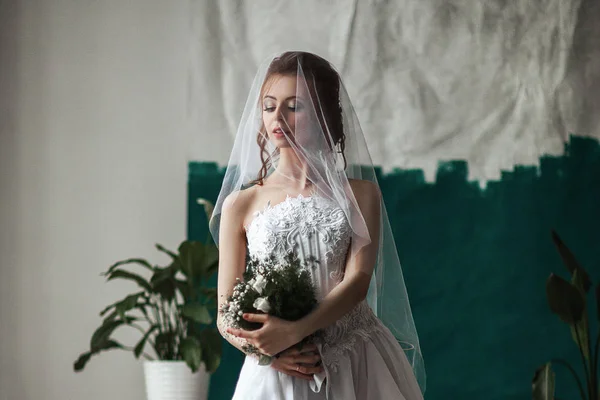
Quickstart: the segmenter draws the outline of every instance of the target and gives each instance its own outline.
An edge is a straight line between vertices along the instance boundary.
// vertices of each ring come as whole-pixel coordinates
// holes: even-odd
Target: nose
[[[285,121],[285,117],[284,113],[281,108],[278,107],[276,110],[276,115],[275,117],[278,122],[282,122]]]

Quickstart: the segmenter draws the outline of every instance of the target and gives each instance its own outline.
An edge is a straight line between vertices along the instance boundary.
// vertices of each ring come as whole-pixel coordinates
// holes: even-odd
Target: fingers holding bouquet
[[[314,374],[322,372],[323,368],[321,364],[321,358],[315,345],[309,344],[300,349],[294,347],[284,351],[277,356],[272,362],[271,367],[285,374],[309,381],[313,379]]]
[[[263,326],[256,330],[246,330],[242,329],[228,328],[228,333],[244,339],[264,355],[273,356],[277,354],[299,342],[302,338],[298,337],[293,322],[287,321],[276,317],[263,314],[257,314],[247,313],[243,315],[243,319],[250,322],[261,323]]]

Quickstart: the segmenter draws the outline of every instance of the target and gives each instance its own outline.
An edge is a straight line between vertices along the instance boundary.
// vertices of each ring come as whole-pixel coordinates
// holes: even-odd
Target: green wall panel
[[[468,181],[468,165],[465,161],[440,162],[435,183],[426,182],[421,170],[397,170],[379,177],[403,267],[428,372],[427,399],[529,399],[533,370],[552,357],[563,357],[579,367],[580,362],[568,328],[548,311],[545,296],[545,281],[551,271],[567,275],[550,240],[550,229],[556,229],[586,267],[595,281],[600,275],[600,145],[596,140],[572,136],[563,156],[541,158],[539,167],[519,166],[482,188],[475,182]],[[201,207],[196,204],[196,198],[203,197],[215,202],[225,170],[212,163],[191,162],[189,166],[189,211],[188,238],[205,239],[207,232],[207,224]],[[209,400],[231,399],[242,357],[236,349],[226,344],[223,363],[212,379]],[[575,398],[574,383],[565,371],[557,369],[558,395],[567,398]]]

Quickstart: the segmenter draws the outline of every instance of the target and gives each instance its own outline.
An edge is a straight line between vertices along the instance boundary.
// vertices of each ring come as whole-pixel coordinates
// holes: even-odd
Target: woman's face
[[[275,75],[267,83],[265,91],[262,100],[262,116],[265,129],[271,142],[278,148],[289,147],[288,138],[293,140],[297,125],[302,124],[303,121],[308,118],[306,105],[307,98],[304,94],[305,90],[297,90],[297,76]]]

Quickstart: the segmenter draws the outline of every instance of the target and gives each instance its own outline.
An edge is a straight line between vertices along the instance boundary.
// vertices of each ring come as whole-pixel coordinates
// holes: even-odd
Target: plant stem
[[[575,379],[581,394],[582,400],[586,400],[585,394],[582,383],[578,376],[576,372],[568,362],[562,359],[552,359],[551,362],[554,363],[562,365],[568,369],[572,374],[574,378]]]
[[[141,354],[148,360],[156,360],[145,352]],[[134,347],[124,346],[121,348],[124,350],[130,351],[134,351]]]
[[[596,369],[593,364],[593,360],[591,356],[592,347],[591,346],[590,325],[587,308],[584,312],[585,312],[587,340],[587,358],[589,366],[590,394],[590,399],[597,400]],[[585,291],[581,293],[585,302],[586,296]]]
[[[153,302],[152,303],[152,299],[150,299],[150,304],[152,305],[152,309],[154,316],[156,320],[157,326],[158,324],[159,333],[162,333],[163,330],[162,329],[160,317],[159,309],[157,304]]]
[[[130,323],[129,325],[136,328],[142,333],[145,335],[146,333],[147,332],[143,330],[143,328],[138,325],[134,324],[135,323]],[[154,342],[152,341],[150,337],[148,337],[147,340],[147,342],[154,346]]]
[[[593,362],[592,369],[593,377],[594,381],[593,384],[595,387],[596,393],[596,397],[598,393],[597,377],[598,365],[598,351],[600,343],[600,332],[599,332],[596,339],[594,350]]]
[[[588,391],[589,399],[591,400],[595,400],[596,399],[592,397],[592,390],[591,386],[589,369],[587,364],[586,359],[581,346],[582,342],[579,333],[579,329],[578,331],[577,326],[575,323],[574,328],[575,332],[577,341],[577,343],[582,360],[584,368],[586,379]]]

